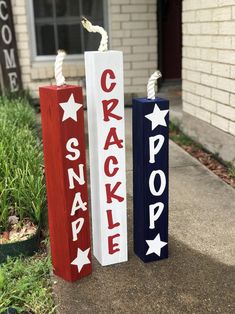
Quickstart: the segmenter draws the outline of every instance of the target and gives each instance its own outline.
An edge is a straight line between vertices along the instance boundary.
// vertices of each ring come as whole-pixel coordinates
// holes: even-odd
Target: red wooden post
[[[91,252],[90,233],[86,168],[85,140],[84,135],[84,120],[82,88],[77,86],[49,86],[40,88],[40,100],[42,119],[43,142],[48,205],[49,226],[50,234],[52,261],[55,274],[68,281],[75,281],[91,273]]]

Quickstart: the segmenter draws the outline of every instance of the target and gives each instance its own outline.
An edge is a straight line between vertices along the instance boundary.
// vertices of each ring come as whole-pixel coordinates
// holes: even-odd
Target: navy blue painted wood
[[[155,104],[161,110],[169,110],[169,101],[164,99],[158,98],[154,100],[149,100],[145,98],[133,99],[133,181],[134,215],[134,251],[144,262],[148,262],[163,259],[168,257],[168,228],[168,175],[169,131],[169,111],[165,116],[166,126],[158,125],[152,130],[152,122],[145,116],[154,112]],[[165,175],[166,181],[166,185],[162,194],[158,196],[152,194],[149,185],[149,180],[151,173],[156,170],[162,170]],[[164,136],[164,142],[160,150],[155,156],[154,162],[150,164],[149,138],[158,135]],[[159,202],[163,203],[164,207],[159,217],[154,223],[153,229],[150,229],[150,214],[149,205],[158,203]],[[162,181],[159,175],[156,175],[154,181],[154,191],[158,191]],[[155,245],[150,241],[149,243],[146,241],[155,240]],[[156,148],[158,141],[155,141]],[[157,207],[154,212],[156,215]]]

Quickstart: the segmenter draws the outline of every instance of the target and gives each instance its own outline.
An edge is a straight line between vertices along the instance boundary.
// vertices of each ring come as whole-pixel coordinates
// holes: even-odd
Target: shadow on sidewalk
[[[133,252],[132,227],[131,199],[130,197],[128,202],[129,214],[129,261],[126,263],[103,267],[93,257],[93,271],[92,275],[74,284],[70,284],[54,277],[57,282],[54,286],[55,297],[58,305],[58,313],[62,314],[95,313],[196,313],[235,313],[234,300],[235,291],[233,278],[235,268],[221,263],[188,247],[183,243],[170,236],[169,247],[169,258],[166,260],[145,264],[135,256]]]

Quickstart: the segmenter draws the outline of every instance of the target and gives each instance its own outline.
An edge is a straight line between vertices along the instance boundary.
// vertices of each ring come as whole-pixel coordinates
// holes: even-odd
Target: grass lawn
[[[16,217],[19,221],[16,226],[20,231],[24,225],[24,221],[28,220],[36,226],[44,222],[41,220],[46,217],[46,198],[45,183],[43,171],[43,158],[41,140],[39,139],[36,121],[36,115],[34,110],[29,104],[26,98],[11,99],[6,97],[0,97],[0,238],[5,233],[10,233],[13,227],[8,217]],[[51,262],[44,249],[44,251],[29,258],[10,258],[5,262],[0,265],[0,313],[4,313],[8,308],[14,308],[19,313],[49,314],[55,312],[55,306],[53,301],[50,280]]]
[[[50,275],[51,265],[50,258],[45,253],[41,253],[29,258],[7,259],[9,260],[0,266],[0,313],[10,307],[17,309],[18,313],[25,311],[36,314],[48,314],[55,313],[55,307],[52,295],[50,280]]]
[[[0,196],[1,200],[0,205],[0,233],[9,230],[9,216],[17,216],[20,223],[23,223],[24,219],[28,219],[37,225],[45,212],[46,204],[46,196],[43,169],[43,157],[41,143],[37,134],[36,119],[36,115],[34,110],[24,98],[14,99],[9,100],[7,97],[0,97]]]

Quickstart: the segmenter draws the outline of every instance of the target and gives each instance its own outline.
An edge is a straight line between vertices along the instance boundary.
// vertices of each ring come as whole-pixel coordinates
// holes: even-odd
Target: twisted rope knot
[[[63,60],[64,60],[66,54],[65,51],[61,50],[58,50],[58,54],[57,54],[55,62],[54,71],[55,75],[56,83],[57,86],[61,86],[65,84],[65,78],[62,73]]]
[[[102,51],[103,52],[108,50],[108,37],[107,33],[104,29],[103,27],[96,25],[95,26],[88,20],[84,17],[83,17],[81,21],[82,24],[85,29],[90,32],[99,33],[101,36],[100,47],[99,45],[98,51]]]
[[[161,72],[158,70],[154,72],[150,77],[148,81],[147,88],[147,98],[150,99],[155,99],[155,84],[157,80],[158,79],[163,76],[162,75]]]

